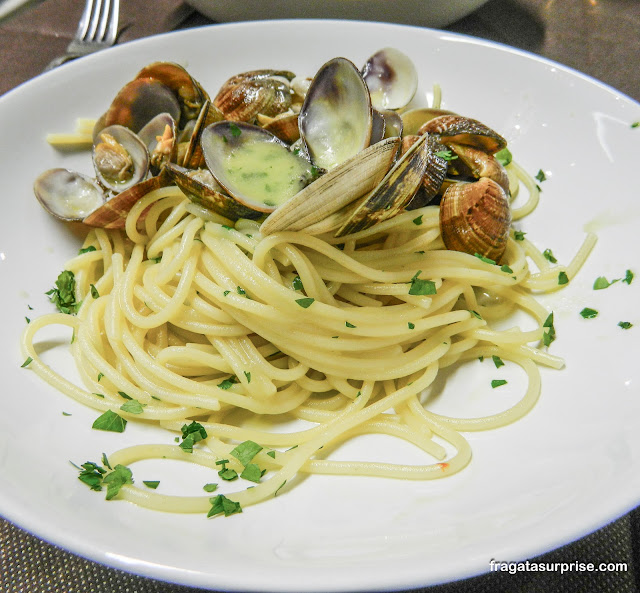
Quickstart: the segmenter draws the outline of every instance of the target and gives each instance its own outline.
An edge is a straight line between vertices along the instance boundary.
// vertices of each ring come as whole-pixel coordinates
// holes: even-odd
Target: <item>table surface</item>
[[[491,0],[473,14],[451,25],[446,29],[511,45],[557,61],[590,75],[640,102],[640,0]],[[432,593],[567,592],[640,593],[640,508],[577,542],[547,554],[539,559],[547,562],[626,563],[628,569],[611,572],[494,573],[455,583],[429,588]],[[196,590],[140,577],[102,566],[60,550],[0,518],[0,591],[8,593],[26,592],[105,593],[188,593]],[[63,52],[73,35],[84,4],[84,0],[48,0],[0,25],[0,95],[38,75],[50,60]],[[119,43],[175,29],[212,23],[179,0],[129,0],[121,5]]]

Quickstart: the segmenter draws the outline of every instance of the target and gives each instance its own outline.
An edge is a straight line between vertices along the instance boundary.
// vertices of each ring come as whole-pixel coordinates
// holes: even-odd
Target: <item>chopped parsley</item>
[[[78,478],[87,485],[94,491],[101,491],[106,484],[107,490],[106,499],[111,500],[117,495],[124,484],[132,484],[133,482],[131,469],[118,463],[113,470],[109,465],[110,473],[108,470],[94,462],[86,462],[79,468],[80,472]]]
[[[436,294],[436,287],[435,282],[430,280],[420,279],[418,277],[422,271],[420,269],[412,278],[410,282],[411,286],[410,286],[408,294],[411,295],[432,295]]]
[[[514,239],[518,241],[523,241],[527,233],[522,231],[517,230],[515,231],[514,232]]]
[[[232,136],[238,138],[241,134],[241,129],[234,123],[230,123],[229,128],[230,132]]]
[[[121,433],[126,429],[127,420],[111,410],[108,410],[97,418],[94,422],[92,426],[93,429]]]
[[[457,155],[453,154],[452,151],[447,149],[448,150],[442,150],[435,152],[435,156],[437,156],[447,161],[451,161],[457,159]]]
[[[505,364],[499,356],[493,355],[492,354],[492,359],[494,363],[496,368],[499,368]]]
[[[193,453],[193,445],[201,440],[206,439],[208,435],[205,428],[199,423],[193,420],[189,425],[186,424],[181,427],[182,437],[182,441],[179,445],[182,450],[188,453]]]
[[[416,225],[422,225],[423,220],[423,215],[421,215],[411,221]]]
[[[507,381],[503,379],[495,379],[491,381],[491,386],[492,388],[496,388],[503,385],[507,384]]]
[[[482,261],[489,264],[495,265],[496,263],[494,260],[484,256],[477,252],[473,255]]]
[[[90,284],[90,292],[93,299],[98,299],[100,295],[94,284]]]
[[[209,493],[214,492],[216,489],[217,491],[218,486],[216,483],[208,483],[203,486],[203,490]]]
[[[624,278],[615,278],[610,281],[604,276],[600,276],[594,281],[593,288],[595,290],[600,290],[605,289],[617,282],[622,282],[627,284],[631,284],[634,276],[632,270],[626,270]]]
[[[231,500],[223,495],[220,494],[215,497],[210,499],[212,506],[206,517],[210,517],[222,514],[226,517],[237,513],[241,513],[242,509],[240,503]]]
[[[508,265],[504,264],[506,265],[502,265],[500,269],[501,269],[502,272],[510,274],[513,274],[513,271]]]
[[[292,282],[293,288],[294,290],[299,291],[303,290],[304,288],[303,284],[299,276],[295,276]]]
[[[224,390],[228,390],[233,384],[238,383],[238,381],[237,377],[233,376],[231,376],[218,384],[217,387]]]
[[[81,248],[78,253],[80,255],[85,253],[92,252],[97,250],[95,246],[92,245],[85,248]]]
[[[543,324],[543,341],[544,345],[548,347],[556,338],[556,333],[554,325],[553,311],[548,316]]]
[[[33,360],[33,358],[32,357],[28,357],[23,363],[21,366],[21,368],[26,368]]]
[[[505,148],[497,152],[496,152],[494,156],[502,166],[506,166],[511,163],[512,159],[512,154],[508,148]]]
[[[315,299],[310,297],[306,297],[308,298],[295,299],[297,300],[295,301],[300,307],[305,308],[305,309],[309,307],[314,303]]]
[[[249,383],[251,382],[251,372],[245,371],[244,370],[244,374],[246,378],[248,384]]]
[[[267,470],[261,470],[257,464],[252,463],[248,463],[243,470],[240,475],[241,478],[257,483],[259,483],[261,478]]]
[[[411,322],[408,322],[408,328],[412,330],[415,329],[415,324]]]
[[[150,481],[152,480],[143,480],[143,484],[147,487],[151,489],[157,489],[160,483],[160,481],[156,480]]]
[[[540,182],[542,182],[546,180],[547,179],[545,174],[543,170],[541,169],[540,168],[538,172],[535,176],[536,179]]]
[[[594,318],[598,316],[598,311],[594,309],[588,307],[584,307],[580,312],[580,315],[585,319],[590,319]]]
[[[251,440],[247,440],[235,447],[230,453],[232,455],[245,466],[254,458],[257,453],[261,451],[264,448]]]
[[[125,412],[132,414],[142,414],[147,404],[144,404],[135,399],[131,399],[131,400],[124,403],[119,409]]]
[[[235,480],[238,476],[237,472],[231,468],[227,468],[226,465],[229,461],[228,459],[221,459],[223,460],[216,461],[216,465],[220,465],[221,469],[218,471],[218,475],[225,481],[230,481]]]
[[[565,271],[560,271],[558,275],[558,284],[560,285],[564,285],[568,283],[569,279]]]
[[[348,328],[356,328],[356,326],[347,321],[346,320],[345,325]]]
[[[552,250],[550,249],[545,249],[543,252],[543,256],[549,261],[554,264],[557,263],[557,260],[553,254]]]
[[[77,313],[81,303],[76,301],[75,292],[75,288],[76,284],[73,272],[66,270],[60,273],[55,283],[55,287],[45,293],[61,312],[67,314],[73,314]]]
[[[640,121],[635,121],[630,125],[631,129],[640,127]]]
[[[626,321],[620,321],[617,325],[621,328],[627,330],[625,329],[629,329],[634,326],[633,325],[631,322]]]

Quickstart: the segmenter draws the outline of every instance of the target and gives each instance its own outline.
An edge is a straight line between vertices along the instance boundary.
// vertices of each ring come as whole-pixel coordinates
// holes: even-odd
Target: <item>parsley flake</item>
[[[507,384],[507,381],[503,379],[495,379],[491,381],[491,386],[492,388],[496,388],[503,385]]]
[[[473,255],[482,261],[489,264],[495,265],[496,263],[494,260],[484,256],[477,252]]]
[[[631,322],[626,321],[620,321],[617,325],[621,328],[627,330],[625,329],[629,329],[634,326],[633,325]]]
[[[423,215],[421,215],[411,221],[416,225],[422,225],[423,219]]]
[[[545,181],[547,179],[545,174],[543,170],[541,169],[540,168],[538,172],[535,176],[536,179],[541,182]]]
[[[553,311],[548,316],[543,324],[543,341],[544,345],[548,347],[556,338],[556,333],[554,325]]]
[[[309,307],[314,303],[315,299],[310,297],[305,298],[297,299],[296,298],[296,303],[301,307],[305,309]]]
[[[103,483],[107,485],[107,489],[106,500],[111,500],[118,494],[122,486],[126,484],[132,484],[133,482],[131,470],[127,467],[117,463],[113,471],[104,476]]]
[[[125,412],[132,414],[142,414],[147,404],[144,404],[135,399],[131,399],[131,400],[124,403],[119,409]]]
[[[505,364],[499,356],[493,355],[492,354],[492,359],[494,363],[496,368],[499,368]]]
[[[420,269],[412,278],[410,282],[411,286],[410,286],[408,294],[411,295],[432,295],[436,294],[436,286],[434,281],[417,278],[422,273]]]
[[[21,366],[21,368],[26,368],[33,360],[33,358],[32,357],[28,357],[23,363]]]
[[[553,254],[552,250],[550,249],[545,249],[543,252],[543,256],[549,261],[554,264],[557,263],[557,260]]]
[[[348,328],[356,328],[356,326],[347,321],[346,320],[345,325]]]
[[[303,290],[304,288],[303,284],[299,276],[295,276],[292,282],[293,288],[294,290],[299,291]]]
[[[522,231],[517,230],[515,231],[514,232],[514,239],[517,241],[523,241],[527,233]]]
[[[248,463],[240,475],[241,479],[242,478],[252,482],[259,483],[261,478],[264,474],[266,470],[264,471],[260,469],[258,465],[253,463]]]
[[[193,445],[198,442],[207,438],[207,433],[205,428],[199,423],[193,420],[189,425],[186,424],[181,427],[182,437],[182,441],[179,445],[182,450],[188,453],[193,453]]]
[[[218,486],[216,483],[208,483],[203,486],[203,490],[209,493],[214,492],[216,489],[217,491]]]
[[[225,517],[242,512],[242,509],[240,503],[234,501],[220,494],[215,497],[210,499],[212,506],[207,515],[208,518],[220,514],[224,514]]]
[[[143,480],[143,484],[147,487],[151,489],[157,489],[160,483],[160,481],[154,480],[155,481],[147,480]]]
[[[108,410],[97,418],[94,422],[92,426],[93,429],[121,433],[126,429],[127,420],[111,410]]]
[[[588,307],[584,307],[580,312],[580,315],[585,319],[590,319],[594,318],[598,316],[598,311],[594,309]]]
[[[93,299],[98,299],[100,295],[94,284],[90,284],[90,292]]]
[[[217,385],[220,389],[227,390],[234,384],[238,382],[238,381],[237,377],[233,376],[230,377],[224,380]]]
[[[97,250],[95,246],[92,245],[85,248],[81,248],[78,253],[80,255],[85,253],[92,252]]]
[[[512,159],[512,154],[508,148],[505,148],[497,152],[496,152],[494,156],[502,166],[506,166],[511,163]]]
[[[255,456],[259,452],[264,448],[251,440],[247,440],[235,447],[230,453],[233,456],[243,465],[246,466]]]
[[[560,271],[558,275],[558,284],[560,285],[564,285],[568,283],[569,279],[565,271]]]
[[[76,284],[73,272],[66,270],[60,273],[55,283],[56,287],[50,290],[45,293],[61,312],[67,314],[73,314],[77,313],[81,303],[76,301],[75,292],[75,288]]]
[[[408,322],[408,328],[412,330],[415,329],[415,324],[411,322]]]

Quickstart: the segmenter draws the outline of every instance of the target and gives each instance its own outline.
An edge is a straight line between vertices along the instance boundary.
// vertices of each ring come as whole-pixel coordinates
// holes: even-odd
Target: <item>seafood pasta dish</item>
[[[92,460],[77,464],[75,475],[92,489],[157,510],[227,516],[286,492],[306,474],[358,475],[411,480],[443,479],[472,464],[472,450],[464,433],[496,429],[522,418],[541,396],[540,365],[560,369],[564,362],[548,350],[556,337],[552,313],[535,296],[561,289],[574,278],[596,241],[591,233],[565,266],[538,249],[516,225],[538,205],[541,178],[524,171],[499,131],[471,116],[442,109],[437,83],[431,105],[416,105],[417,74],[411,59],[396,49],[385,47],[359,66],[343,56],[328,61],[313,75],[269,68],[238,73],[211,94],[182,65],[159,61],[145,66],[115,96],[107,111],[69,137],[51,136],[52,145],[86,143],[95,173],[91,176],[61,168],[44,171],[33,184],[37,200],[63,224],[85,225],[84,245],[63,269],[48,294],[58,310],[29,321],[23,336],[24,366],[70,397],[96,410],[95,429],[122,433],[130,422],[159,427],[150,441],[106,453],[81,451]],[[527,380],[515,405],[482,417],[451,417],[430,410],[431,391],[440,372],[471,361],[494,366],[497,374],[488,389],[507,389],[500,367],[520,366]],[[163,482],[136,475],[137,461],[170,459],[202,465],[212,474],[199,495],[163,492]],[[333,459],[331,453],[343,443],[370,433],[402,439],[422,452],[424,462]],[[70,348],[81,381],[70,380],[38,356],[38,331],[53,324],[71,328]],[[274,428],[285,417],[293,427],[285,432]],[[527,321],[521,326],[508,321],[516,314]]]

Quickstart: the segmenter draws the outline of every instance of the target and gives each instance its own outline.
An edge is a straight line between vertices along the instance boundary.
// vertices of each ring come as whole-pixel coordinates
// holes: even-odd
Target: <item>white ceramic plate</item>
[[[630,126],[640,119],[640,105],[614,90],[565,67],[486,41],[425,29],[362,22],[276,21],[219,26],[179,32],[131,43],[79,60],[27,83],[0,99],[2,195],[3,212],[0,221],[1,326],[0,365],[3,386],[0,401],[0,513],[48,541],[107,565],[172,582],[231,591],[358,591],[418,587],[488,572],[490,560],[513,561],[528,558],[579,538],[632,509],[640,502],[640,365],[636,362],[640,347],[639,278],[630,285],[619,282],[604,291],[591,290],[595,277],[619,278],[629,268],[640,274],[640,202],[631,179],[636,170],[640,130]],[[18,343],[25,319],[52,310],[44,294],[81,241],[42,210],[30,193],[32,181],[41,169],[61,165],[87,169],[87,155],[61,155],[45,143],[46,132],[72,130],[77,116],[97,116],[105,109],[115,92],[144,65],[157,59],[182,62],[211,93],[233,73],[272,66],[312,75],[325,60],[342,54],[359,65],[381,46],[394,46],[411,56],[419,69],[421,82],[416,101],[425,103],[434,82],[442,84],[445,107],[478,118],[505,135],[517,160],[534,175],[541,167],[547,174],[539,209],[519,226],[542,248],[551,248],[561,261],[569,261],[589,227],[597,231],[600,241],[582,273],[565,289],[544,300],[555,313],[557,336],[551,351],[566,358],[565,370],[544,372],[542,400],[526,418],[501,430],[469,435],[475,457],[469,467],[451,479],[426,483],[314,476],[271,501],[224,520],[153,513],[122,502],[109,502],[77,481],[69,460],[80,463],[141,438],[157,437],[130,424],[122,435],[91,430],[96,413],[66,399],[23,368]],[[486,389],[492,366],[476,364],[446,388],[458,386],[457,395],[439,405],[462,416],[483,400],[499,406],[513,394],[517,380],[498,390]],[[365,458],[371,442],[362,440],[344,451]],[[578,313],[585,305],[601,311],[597,319],[583,320]],[[138,479],[155,479],[151,469],[135,474]],[[624,331],[617,322],[630,321],[636,326]]]
[[[291,18],[360,19],[364,17],[378,21],[434,27],[443,27],[468,15],[484,4],[488,0],[396,0],[392,2],[388,0],[329,0],[305,2],[298,0],[278,0],[267,2],[260,0],[245,0],[238,2],[231,0],[187,0],[189,4],[208,17],[218,22]]]

